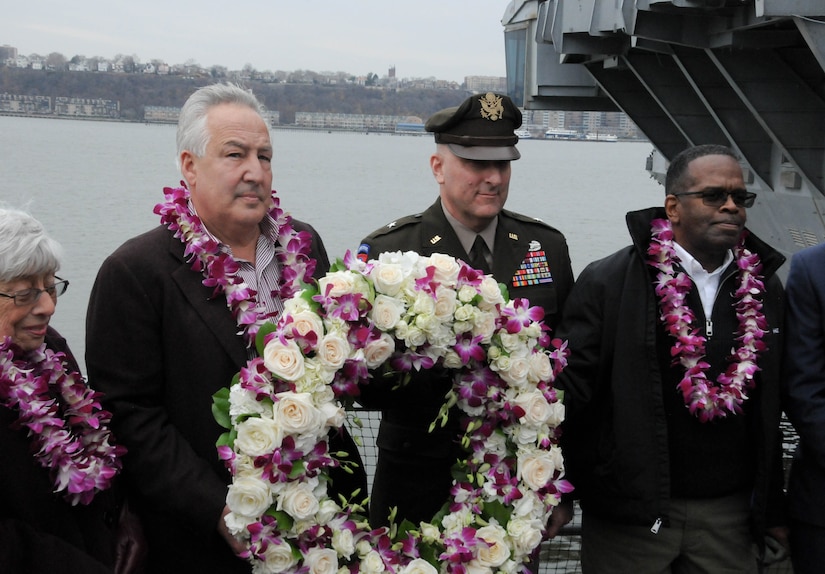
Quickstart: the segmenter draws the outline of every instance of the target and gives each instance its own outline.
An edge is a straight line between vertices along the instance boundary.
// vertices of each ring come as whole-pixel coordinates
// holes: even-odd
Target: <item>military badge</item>
[[[479,99],[480,107],[481,105],[480,111],[482,118],[497,121],[503,117],[504,109],[502,102],[502,97],[489,92]]]
[[[532,241],[530,245],[531,250],[527,252],[525,257],[516,271],[511,282],[513,287],[523,287],[542,284],[552,283],[553,279],[545,251],[540,248],[540,244],[536,241]],[[535,250],[531,249],[535,246],[539,248]]]

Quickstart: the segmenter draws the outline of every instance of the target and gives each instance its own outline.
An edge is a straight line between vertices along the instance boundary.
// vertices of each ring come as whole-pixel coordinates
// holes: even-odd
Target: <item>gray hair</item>
[[[37,277],[53,274],[59,269],[62,249],[59,243],[48,235],[40,222],[24,211],[0,207],[0,281],[9,282],[26,277]]]
[[[202,87],[195,91],[187,100],[181,109],[178,122],[176,139],[178,160],[184,151],[188,151],[198,157],[202,157],[205,153],[209,140],[209,134],[206,124],[206,119],[208,111],[215,106],[228,103],[246,106],[258,113],[263,120],[265,109],[252,92],[232,83],[219,83]]]

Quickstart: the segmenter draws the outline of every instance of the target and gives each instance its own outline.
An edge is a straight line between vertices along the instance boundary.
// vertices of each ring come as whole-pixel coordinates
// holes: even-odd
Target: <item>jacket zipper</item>
[[[662,524],[662,519],[658,516],[650,529],[650,531],[654,534],[658,534],[658,532]]]

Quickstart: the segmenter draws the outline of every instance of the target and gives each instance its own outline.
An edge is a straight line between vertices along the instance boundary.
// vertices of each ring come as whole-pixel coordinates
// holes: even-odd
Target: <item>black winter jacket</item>
[[[556,336],[569,341],[570,362],[555,383],[564,391],[567,410],[563,439],[567,473],[584,510],[617,523],[653,526],[657,520],[668,523],[667,509],[671,495],[670,456],[665,392],[662,377],[673,377],[662,351],[665,334],[658,322],[658,301],[653,289],[653,274],[646,262],[651,220],[665,217],[663,208],[653,208],[628,213],[626,219],[634,244],[589,265],[580,275],[567,302]],[[760,256],[766,290],[762,306],[770,328],[763,339],[769,348],[759,356],[756,388],[749,392],[746,416],[748,439],[753,448],[752,521],[755,540],[761,544],[766,527],[783,524],[779,384],[780,329],[783,318],[783,287],[776,274],[785,257],[750,233],[745,245]],[[734,264],[723,273],[719,295],[733,291],[737,275]]]

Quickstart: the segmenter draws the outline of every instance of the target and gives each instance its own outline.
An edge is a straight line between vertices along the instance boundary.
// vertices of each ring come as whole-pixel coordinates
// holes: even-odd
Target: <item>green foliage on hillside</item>
[[[151,74],[136,74],[31,70],[0,66],[0,93],[57,97],[99,98],[120,101],[121,118],[128,120],[142,120],[144,106],[163,106],[180,107],[195,89],[214,81],[209,78],[186,78],[179,76],[162,76]],[[440,109],[457,105],[468,95],[460,90],[434,90],[420,89],[395,91],[386,89],[347,85],[269,84],[255,81],[241,82],[252,90],[268,109],[280,112],[281,124],[293,123],[295,111],[385,115],[415,116],[425,119]]]

